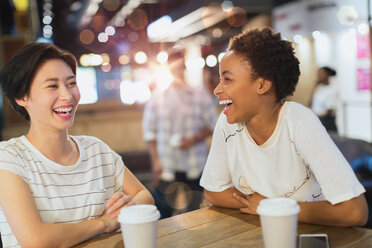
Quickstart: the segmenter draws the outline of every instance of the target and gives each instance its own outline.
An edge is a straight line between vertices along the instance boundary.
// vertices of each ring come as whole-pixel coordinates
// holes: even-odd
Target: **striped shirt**
[[[185,150],[181,150],[172,143],[172,139],[176,136],[181,137],[193,137],[201,130],[206,127],[213,131],[217,116],[217,112],[216,107],[211,96],[204,90],[188,87],[175,87],[171,86],[164,91],[156,91],[145,107],[143,121],[143,132],[145,141],[156,140],[157,150],[163,169],[162,179],[166,180],[165,175],[171,175],[174,179],[174,171],[186,172],[188,179],[195,179],[199,177],[204,167],[208,153],[208,147],[205,141],[198,142],[189,149]]]
[[[100,140],[94,137],[84,136],[70,136],[76,143],[80,152],[79,160],[73,166],[63,166],[52,161],[46,157],[29,142],[25,136],[22,136],[8,141],[0,142],[0,169],[9,171],[18,175],[28,184],[43,222],[54,223],[73,223],[96,218],[103,214],[107,200],[116,192],[122,190],[122,184],[124,176],[124,165],[121,157]],[[0,232],[4,248],[7,247],[20,247],[10,227],[2,209],[0,205]]]

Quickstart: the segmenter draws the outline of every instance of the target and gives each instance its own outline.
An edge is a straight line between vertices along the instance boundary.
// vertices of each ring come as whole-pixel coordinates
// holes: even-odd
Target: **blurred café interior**
[[[0,68],[18,48],[32,41],[50,42],[70,51],[77,57],[79,64],[77,76],[82,97],[75,121],[69,133],[97,136],[123,157],[124,162],[142,181],[151,180],[150,165],[146,144],[143,140],[141,123],[144,103],[150,98],[154,87],[168,87],[172,79],[166,66],[167,52],[171,47],[180,46],[186,50],[186,74],[189,84],[194,87],[203,87],[212,92],[219,79],[218,64],[230,38],[244,30],[269,26],[294,43],[296,54],[300,61],[301,75],[296,91],[291,100],[310,106],[311,92],[316,82],[318,68],[329,65],[338,71],[335,79],[339,94],[337,104],[338,146],[346,139],[362,145],[365,153],[372,154],[372,114],[370,72],[370,27],[372,6],[369,0],[305,0],[301,1],[277,0],[93,0],[0,0]],[[2,122],[2,139],[6,140],[26,133],[27,123],[11,109],[7,101],[1,98],[0,103]],[[358,157],[362,151],[358,148],[350,157],[346,156],[349,161]]]

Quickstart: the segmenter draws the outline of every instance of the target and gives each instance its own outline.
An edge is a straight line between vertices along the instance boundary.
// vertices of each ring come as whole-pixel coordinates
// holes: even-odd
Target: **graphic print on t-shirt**
[[[239,132],[243,131],[243,128],[239,129],[241,130],[236,130],[235,133],[227,135],[226,134],[224,129],[222,129],[224,134],[225,140],[226,143],[227,141],[230,137],[234,136]]]
[[[254,193],[253,189],[250,187],[245,177],[246,176],[240,176],[239,180],[239,184],[240,188],[243,192],[244,194],[249,195],[253,193]]]

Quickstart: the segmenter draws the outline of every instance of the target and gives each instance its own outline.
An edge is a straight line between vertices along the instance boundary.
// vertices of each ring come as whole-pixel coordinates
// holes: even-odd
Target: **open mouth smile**
[[[226,113],[227,115],[228,110],[229,110],[232,103],[232,100],[228,99],[222,99],[224,100],[220,100],[219,103],[221,105],[226,105],[223,111],[225,115]]]
[[[59,115],[64,117],[65,116],[69,116],[73,113],[72,112],[73,107],[71,106],[67,107],[60,107],[53,110],[55,113]]]

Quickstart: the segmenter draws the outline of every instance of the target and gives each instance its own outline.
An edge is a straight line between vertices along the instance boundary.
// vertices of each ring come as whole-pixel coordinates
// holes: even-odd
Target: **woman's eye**
[[[72,81],[67,84],[70,86],[76,86],[77,84],[77,82],[76,81]]]
[[[58,88],[58,85],[56,84],[51,84],[53,85],[48,85],[48,88]]]

